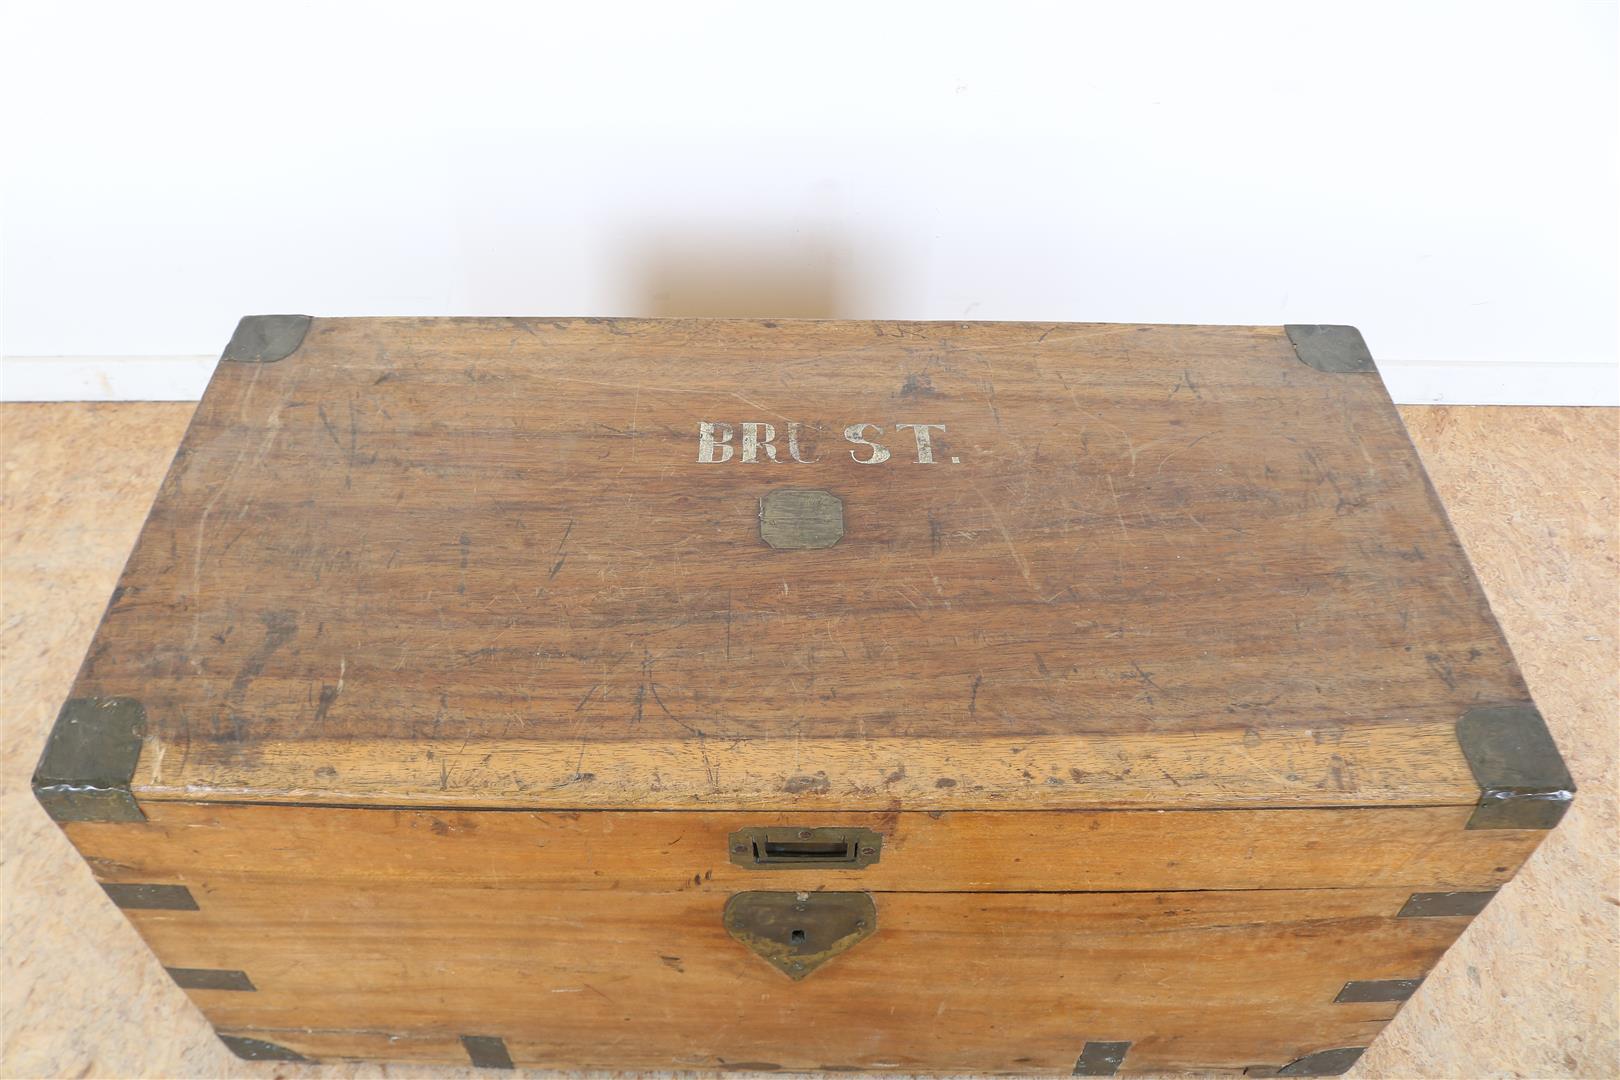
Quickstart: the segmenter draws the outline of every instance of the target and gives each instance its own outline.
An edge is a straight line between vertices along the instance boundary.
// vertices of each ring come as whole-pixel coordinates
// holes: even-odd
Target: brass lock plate
[[[874,933],[878,924],[875,905],[870,895],[862,892],[756,892],[737,893],[727,901],[722,919],[729,934],[792,979],[797,981]]]
[[[812,827],[748,827],[732,833],[728,838],[730,862],[749,869],[860,869],[878,861],[881,856],[882,835],[870,829],[854,827]]]

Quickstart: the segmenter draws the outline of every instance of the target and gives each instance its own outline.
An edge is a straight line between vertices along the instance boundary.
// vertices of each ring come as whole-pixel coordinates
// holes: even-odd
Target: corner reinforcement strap
[[[1396,918],[1453,917],[1462,916],[1471,917],[1480,914],[1496,894],[1495,890],[1489,891],[1413,893],[1397,914]]]
[[[135,883],[102,883],[102,887],[107,896],[120,908],[126,910],[153,910],[198,911],[199,907],[193,895],[187,887],[182,885]]]
[[[1128,1041],[1118,1042],[1108,1042],[1088,1041],[1084,1045],[1073,1071],[1073,1076],[1112,1076],[1116,1074],[1132,1044]]]
[[[241,319],[221,356],[221,360],[238,362],[269,363],[281,360],[295,352],[301,345],[312,322],[311,316],[281,314],[248,316]]]
[[[208,990],[239,992],[256,992],[257,988],[244,971],[232,969],[210,969],[165,967],[166,971],[178,986],[185,989]]]
[[[462,1035],[460,1039],[473,1067],[511,1070],[515,1067],[502,1038],[497,1036],[475,1035]]]
[[[1371,354],[1359,330],[1354,326],[1289,324],[1284,329],[1300,361],[1320,371],[1334,373],[1375,372],[1376,368]]]
[[[130,789],[145,732],[145,712],[140,702],[129,698],[73,698],[63,705],[33,776],[32,785],[38,802],[55,821],[133,822],[146,820]]]
[[[1380,1003],[1403,1002],[1409,999],[1423,982],[1423,977],[1411,979],[1370,980],[1355,980],[1347,982],[1333,1001],[1338,1004],[1355,1003]]]
[[[229,1050],[239,1058],[250,1061],[278,1061],[301,1062],[309,1060],[296,1052],[274,1043],[257,1039],[217,1033],[221,1040]]]
[[[1541,715],[1533,704],[1474,707],[1456,722],[1457,739],[1480,790],[1480,799],[1466,826],[1470,829],[1550,829],[1560,821],[1574,797],[1575,784]]]
[[[1320,1051],[1300,1058],[1285,1066],[1275,1074],[1279,1077],[1299,1077],[1338,1076],[1348,1071],[1365,1052],[1366,1047],[1344,1047]]]

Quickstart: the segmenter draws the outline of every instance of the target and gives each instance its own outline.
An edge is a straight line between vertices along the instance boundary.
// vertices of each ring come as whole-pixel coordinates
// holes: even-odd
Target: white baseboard
[[[1398,404],[1515,405],[1528,406],[1620,406],[1620,365],[1599,363],[1525,362],[1459,363],[1414,363],[1378,360],[1377,366],[1393,399]]]
[[[1419,363],[1381,360],[1377,365],[1396,403],[1406,404],[1586,406],[1620,406],[1620,365],[1596,363]],[[213,356],[172,356],[164,357],[7,357],[0,360],[0,402],[94,401],[196,401],[201,395],[217,361]]]
[[[218,360],[213,356],[115,357],[83,356],[75,357],[6,357],[0,360],[0,402],[129,401],[197,401],[201,396]]]

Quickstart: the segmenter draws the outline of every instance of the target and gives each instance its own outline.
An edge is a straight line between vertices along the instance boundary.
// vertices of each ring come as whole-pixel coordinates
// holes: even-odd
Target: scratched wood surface
[[[1464,805],[1478,797],[1451,726],[1471,704],[1525,700],[1527,692],[1377,376],[1321,373],[1298,361],[1281,329],[1086,325],[374,319],[316,320],[299,352],[275,364],[222,363],[196,415],[73,691],[141,699],[150,725],[136,778],[137,797],[450,806],[812,809]],[[821,550],[777,550],[759,538],[760,499],[778,489],[827,490],[843,503],[843,538]]]
[[[721,1067],[1068,1072],[1086,1040],[1133,1041],[1129,1070],[1273,1068],[1330,1045],[1365,1045],[1396,1012],[1397,1003],[1335,1003],[1345,982],[1421,978],[1467,924],[1467,918],[1398,918],[1411,886],[1197,890],[1210,877],[1190,877],[1176,890],[1085,892],[962,891],[960,879],[938,892],[889,891],[879,878],[761,874],[727,880],[724,861],[642,847],[647,829],[687,827],[682,849],[714,814],[581,814],[598,846],[622,828],[642,872],[624,866],[634,855],[570,866],[578,851],[552,849],[548,839],[575,827],[565,816],[481,812],[437,818],[431,811],[179,805],[156,807],[150,825],[70,825],[69,832],[104,879],[185,883],[197,909],[126,911],[166,967],[243,971],[255,990],[188,990],[214,1026],[328,1059],[348,1057],[465,1062],[459,1034],[499,1035],[520,1065],[624,1068]],[[878,930],[801,982],[791,981],[726,934],[720,911],[737,889],[870,889]],[[659,861],[696,870],[701,881],[646,871]],[[346,864],[332,862],[328,845],[339,829],[348,837]],[[584,889],[557,875],[594,873],[613,879]],[[1385,873],[1388,880],[1430,880],[1419,870]],[[919,840],[901,833],[896,858]],[[273,852],[261,840],[272,829],[281,839]],[[1168,852],[1143,852],[1146,865]]]
[[[430,892],[312,888],[295,892],[220,891],[210,913],[131,913],[159,947],[208,968],[231,961],[253,976],[257,992],[196,991],[191,996],[220,1029],[298,1040],[295,1030],[497,1034],[523,1064],[659,1068],[740,1065],[874,1070],[1069,1072],[1086,1040],[1132,1040],[1132,1070],[1276,1067],[1327,1045],[1365,1045],[1397,1011],[1393,1003],[1336,1004],[1333,999],[1351,979],[1404,978],[1428,969],[1465,926],[1467,919],[1393,919],[1406,895],[1387,891],[1331,890],[1273,894],[886,894],[876,897],[878,931],[800,983],[792,982],[726,935],[719,919],[724,897],[700,894],[599,894],[441,889]],[[341,965],[297,956],[297,941],[312,930],[342,949]]]
[[[1129,1071],[1273,1068],[1332,1045],[1366,1046],[1399,1005],[1334,1003],[1347,981],[1422,978],[1469,919],[1395,917],[1413,892],[1490,891],[1504,884],[1544,834],[1463,828],[1468,807],[1188,811],[883,812],[473,811],[153,801],[143,822],[69,822],[63,828],[103,884],[184,886],[196,909],[125,911],[165,967],[243,972],[254,990],[188,990],[216,1029],[293,1049],[311,1058],[464,1062],[459,1034],[497,1034],[524,1065],[615,1068],[737,1067],[1068,1072],[1086,1039],[1133,1041]],[[729,896],[748,891],[863,891],[877,904],[880,932],[795,984],[726,935],[720,913]],[[862,869],[750,869],[731,864],[729,833],[747,826],[866,827],[883,834],[881,859]]]
[[[93,856],[89,870],[30,797],[26,779],[191,410],[190,405],[5,405],[5,575],[0,641],[11,715],[1,728],[8,829],[0,839],[13,947],[0,951],[0,1071],[7,1075],[475,1077],[456,1032],[404,1033],[397,1024],[366,1031],[297,1030],[260,1035],[324,1058],[397,1059],[391,1063],[266,1066],[232,1058],[95,881],[189,881],[206,913],[219,895],[280,886],[282,929],[309,920],[299,946],[335,973],[343,964],[342,895],[327,906],[285,892],[299,874],[385,893],[391,882],[483,888],[508,873],[531,899],[569,886],[554,857],[584,852],[633,891],[720,900],[729,890],[689,878],[688,846],[713,844],[725,813],[417,812],[147,802],[148,824],[69,826],[70,837]],[[1542,707],[1584,791],[1563,823],[1432,971],[1420,991],[1354,1070],[1359,1077],[1615,1075],[1615,801],[1614,446],[1613,410],[1411,409],[1404,414],[1484,577]],[[849,814],[889,831],[892,857],[862,874],[933,863],[944,877],[968,878],[955,855],[984,831],[976,853],[1021,886],[1041,887],[1031,869],[997,852],[1014,843],[1058,869],[1051,880],[1132,888],[1234,888],[1252,874],[1316,890],[1356,880],[1394,896],[1431,876],[1440,889],[1495,881],[1476,844],[1512,846],[1515,836],[1462,831],[1456,807],[1294,811]],[[1288,1040],[1359,1044],[1368,1032],[1341,1028],[1358,1016],[1311,1008],[1277,1017],[1270,1066],[1283,1061]],[[1025,1025],[1053,1030],[1053,1013],[1037,1009],[1000,1023],[1006,1054],[983,1056],[988,1071],[1023,1055]],[[543,1033],[508,1044],[519,1064],[574,1066]],[[950,1024],[995,1015],[1006,987],[992,982],[975,1012],[950,1010],[930,1034],[954,1040]],[[1088,839],[1066,853],[1037,822],[1087,821]],[[1085,1011],[1069,1015],[1073,1041],[1100,1037]],[[1027,966],[1042,981],[1085,965]],[[1288,836],[1277,819],[1315,821],[1320,827]],[[534,1016],[551,1016],[557,1002],[596,994],[556,993]],[[736,813],[749,824],[788,819],[788,813]],[[1269,952],[1244,969],[1256,980],[1273,962]],[[163,948],[190,948],[172,923]],[[892,917],[849,960],[898,925]],[[1223,1012],[1220,1029],[1255,1030]],[[837,976],[837,961],[799,986]],[[674,834],[658,825],[666,818],[691,824]],[[576,885],[605,896],[600,878]],[[642,960],[662,972],[665,952]],[[783,1060],[760,1048],[756,1062]]]
[[[1537,831],[1465,829],[1469,808],[1324,809],[1305,811],[828,812],[488,812],[160,802],[147,805],[144,823],[69,823],[64,827],[102,882],[175,883],[202,891],[219,884],[272,886],[302,880],[362,886],[406,885],[536,889],[735,892],[750,889],[903,891],[1105,891],[1293,889],[1373,887],[1413,891],[1486,890],[1502,886],[1546,834]],[[730,863],[728,836],[745,826],[866,827],[883,835],[880,859],[864,869],[747,868]]]

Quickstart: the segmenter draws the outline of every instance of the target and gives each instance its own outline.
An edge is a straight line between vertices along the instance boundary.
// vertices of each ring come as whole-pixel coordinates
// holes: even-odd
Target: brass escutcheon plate
[[[726,903],[722,922],[729,934],[789,977],[797,981],[873,934],[877,926],[877,911],[870,895],[863,892],[777,892],[757,891],[734,894]]]

